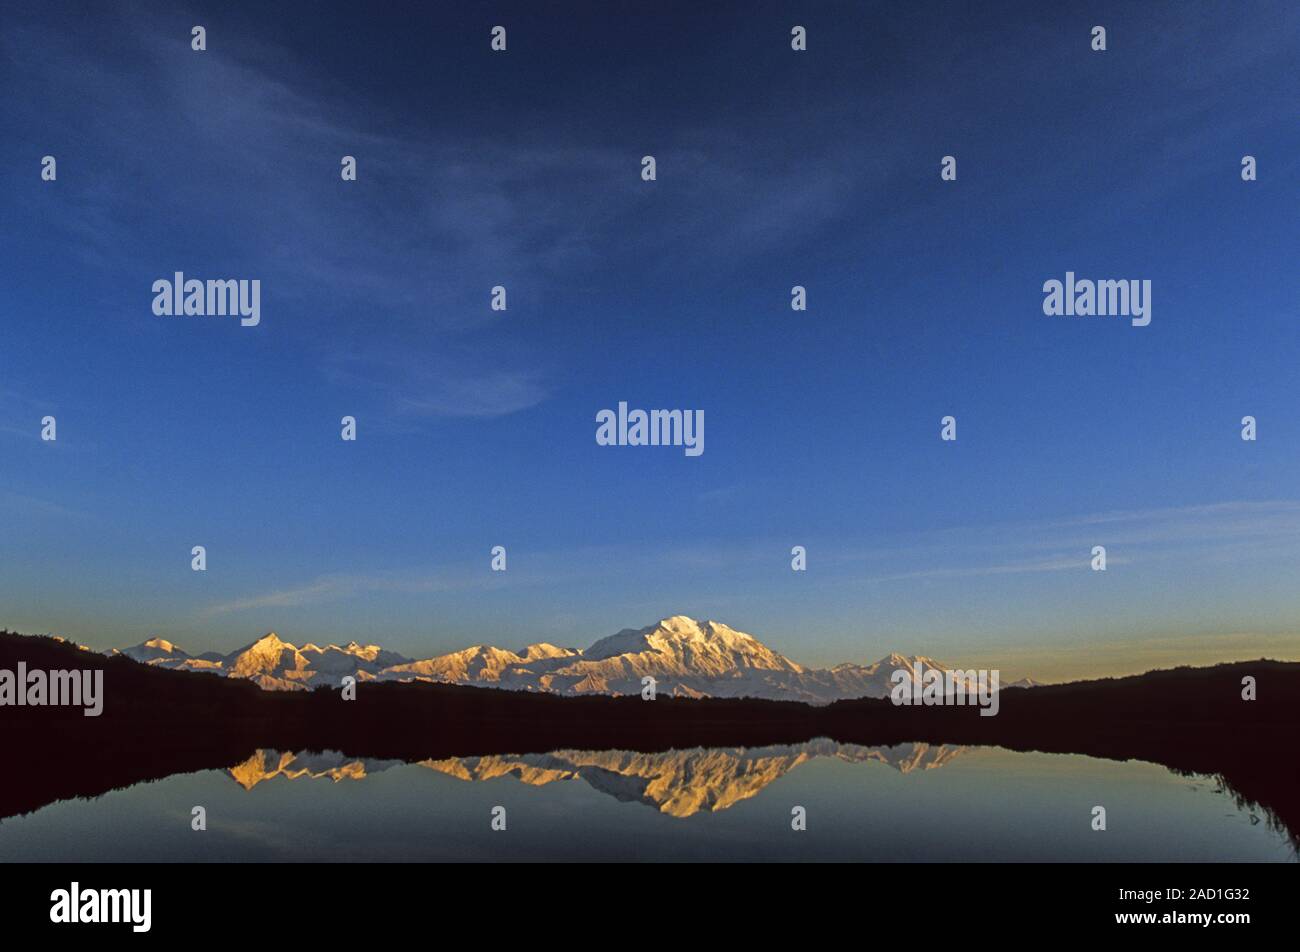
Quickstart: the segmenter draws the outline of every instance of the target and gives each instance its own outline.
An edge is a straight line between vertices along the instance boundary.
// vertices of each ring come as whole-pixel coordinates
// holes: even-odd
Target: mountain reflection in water
[[[844,744],[823,737],[795,743],[680,748],[649,752],[576,748],[537,753],[391,758],[259,747],[208,768],[183,770],[146,782],[126,782],[90,798],[63,799],[0,821],[0,861],[328,862],[349,861],[905,861],[1296,861],[1296,851],[1278,816],[1240,797],[1218,776],[1177,772],[1155,764],[982,746],[909,743],[876,746]],[[1090,828],[1095,804],[1107,806],[1107,831]],[[206,810],[206,831],[191,829],[193,807]],[[806,829],[791,829],[794,811],[806,812]],[[509,818],[505,829],[491,824],[498,813]]]
[[[532,787],[577,779],[622,802],[642,803],[674,818],[724,810],[755,795],[791,771],[815,758],[833,758],[850,763],[880,762],[903,773],[941,767],[962,753],[966,748],[919,743],[880,747],[846,746],[824,738],[802,744],[749,748],[698,749],[649,753],[625,751],[558,751],[542,754],[491,756],[417,761],[418,765],[468,782],[510,777]],[[300,753],[259,750],[246,761],[227,771],[246,790],[274,778],[356,780],[402,765],[402,761],[349,758],[338,752]]]

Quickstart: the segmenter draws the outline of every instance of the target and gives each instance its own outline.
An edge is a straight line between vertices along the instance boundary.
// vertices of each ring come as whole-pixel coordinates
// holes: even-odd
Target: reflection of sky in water
[[[1022,754],[987,747],[916,756],[911,748],[887,750],[825,746],[759,749],[739,758],[731,751],[697,751],[666,766],[649,756],[586,752],[441,763],[439,767],[380,764],[360,780],[273,776],[244,789],[225,771],[205,771],[115,792],[95,800],[60,803],[0,824],[0,860],[565,860],[941,860],[1198,861],[1295,859],[1283,836],[1241,810],[1208,779],[1178,777],[1161,766],[1105,761],[1074,755]],[[498,803],[508,810],[508,831],[492,832],[489,811]],[[796,803],[808,809],[808,830],[790,830],[790,810]],[[1097,803],[1107,807],[1108,831],[1091,831],[1091,808]],[[190,831],[190,808],[207,807],[208,831]],[[332,762],[304,757],[288,769],[309,765],[315,774]],[[273,773],[280,756],[267,751],[259,763]],[[505,768],[516,772],[471,782],[453,775],[489,776]]]

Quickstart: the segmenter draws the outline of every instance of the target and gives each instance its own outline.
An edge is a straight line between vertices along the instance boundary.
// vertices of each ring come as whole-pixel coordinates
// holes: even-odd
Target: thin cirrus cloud
[[[1036,575],[1075,571],[1089,565],[1094,545],[1106,546],[1108,566],[1163,564],[1187,559],[1189,550],[1199,559],[1224,566],[1300,555],[1300,502],[1287,500],[1253,501],[1241,500],[1189,506],[1101,512],[1060,519],[1022,523],[1001,522],[914,533],[894,534],[868,550],[819,546],[812,550],[831,578],[862,583],[884,583],[997,576]]]
[[[0,512],[20,513],[44,517],[56,517],[89,520],[97,518],[88,513],[61,505],[43,498],[0,488]]]
[[[212,260],[212,248],[236,248],[230,267],[256,267],[267,276],[280,308],[296,312],[324,379],[371,386],[400,417],[496,417],[547,401],[574,355],[541,356],[484,334],[487,289],[498,283],[542,306],[575,274],[588,273],[610,255],[651,256],[660,266],[700,265],[699,246],[730,261],[740,246],[749,256],[815,230],[840,214],[862,171],[846,148],[833,149],[819,176],[810,177],[742,144],[735,131],[706,124],[683,128],[659,142],[663,157],[674,169],[672,201],[655,211],[638,185],[639,151],[592,142],[559,148],[541,120],[509,141],[459,134],[455,142],[394,120],[386,103],[361,103],[346,86],[265,39],[243,36],[198,61],[184,42],[126,14],[108,26],[102,49],[41,26],[22,25],[0,42],[12,65],[13,103],[55,100],[63,105],[50,116],[22,112],[23,122],[77,142],[83,155],[115,170],[128,189],[74,176],[48,200],[64,203],[63,214],[47,216],[87,261],[116,278],[144,261]],[[185,216],[140,228],[137,196],[143,188],[157,206],[186,209]],[[337,163],[342,155],[357,155],[360,180],[341,191]],[[641,216],[646,223],[629,231],[626,223]]]
[[[1107,527],[1097,538],[1112,547],[1114,537],[1125,541],[1107,553],[1109,567],[1184,558],[1188,543],[1205,552],[1219,552],[1221,561],[1236,562],[1272,557],[1279,551],[1300,549],[1300,503],[1287,501],[1255,502],[1240,501],[1185,507],[1099,513],[1050,522],[948,530],[901,539],[867,553],[814,548],[815,557],[842,583],[846,574],[862,584],[1078,572],[1088,568],[1092,543],[1090,534],[1075,535],[1079,527]],[[545,582],[549,585],[636,573],[673,572],[708,575],[761,573],[768,576],[782,549],[776,542],[734,544],[604,547],[549,553],[540,561],[567,568],[544,578],[512,571],[510,579],[472,570],[366,575],[327,575],[303,584],[220,603],[204,610],[204,617],[266,608],[302,607],[380,592],[418,594],[446,593],[509,584]],[[896,571],[859,574],[861,562],[866,558],[904,567]],[[1261,550],[1260,538],[1276,543]]]
[[[486,565],[476,568],[460,564],[438,567],[421,566],[403,570],[323,574],[309,581],[211,604],[197,613],[200,619],[271,608],[302,608],[376,594],[437,595],[501,588],[507,585],[516,587],[539,586],[553,587],[589,579],[593,567],[607,566],[625,554],[635,557],[639,550],[617,546],[580,547],[566,552],[532,552],[530,561],[534,568],[513,566],[507,575],[487,571]],[[666,556],[666,552],[652,556],[652,560]]]
[[[65,214],[40,216],[65,232],[65,243],[117,283],[139,262],[163,258],[183,270],[185,261],[212,257],[205,245],[238,226],[237,261],[271,276],[276,302],[311,322],[306,341],[325,377],[371,385],[389,397],[389,407],[411,416],[497,416],[533,406],[549,396],[548,376],[533,358],[475,333],[483,327],[488,288],[508,274],[512,289],[543,286],[549,273],[587,258],[598,244],[599,216],[576,214],[547,184],[547,175],[562,167],[597,179],[613,174],[614,157],[607,152],[424,141],[369,131],[328,95],[328,86],[264,44],[240,44],[245,60],[212,55],[198,71],[174,41],[123,29],[113,39],[127,46],[142,68],[125,73],[81,45],[46,34],[11,37],[3,48],[15,64],[18,86],[54,86],[65,109],[57,115],[26,120],[60,129],[98,162],[120,170],[118,181],[144,182],[157,205],[186,209],[184,234],[170,234],[166,219],[141,232],[136,211],[138,188],[108,188],[75,176],[45,200],[63,204]],[[337,162],[344,154],[358,155],[362,187],[374,181],[384,190],[383,202],[369,201],[366,192],[341,193]],[[155,137],[160,113],[180,123],[179,135]],[[320,163],[318,176],[298,174],[308,161]],[[355,321],[359,306],[375,319]],[[233,162],[228,145],[241,143]]]
[[[420,575],[327,575],[302,585],[267,592],[211,605],[199,612],[201,618],[273,608],[295,608],[331,602],[355,596],[379,593],[435,593],[455,591],[479,586],[486,584],[481,577],[476,579],[467,575],[457,576],[432,573]]]
[[[674,261],[699,259],[698,242],[710,239],[720,255],[772,246],[844,214],[843,200],[863,186],[863,158],[845,145],[826,147],[817,177],[780,163],[727,126],[704,122],[658,138],[678,195],[660,229],[628,234],[627,220],[650,211],[638,186],[639,149],[592,142],[560,147],[544,121],[522,128],[511,141],[459,131],[454,141],[404,123],[384,103],[360,102],[339,82],[266,40],[242,35],[196,68],[188,46],[144,23],[126,23],[111,38],[121,49],[97,51],[41,28],[22,29],[4,49],[16,64],[17,98],[25,87],[68,105],[47,124],[60,126],[129,180],[145,180],[157,202],[187,209],[186,226],[238,221],[244,256],[328,289],[327,297],[346,292],[426,324],[458,329],[471,321],[454,306],[411,314],[415,303],[480,301],[482,288],[461,292],[462,278],[508,263],[514,282],[527,286],[569,268],[600,264],[613,245],[633,257],[646,250]],[[81,235],[127,259],[136,190],[100,193]],[[346,153],[358,157],[360,181],[382,183],[383,201],[349,204],[341,222],[337,160]],[[160,118],[179,125],[175,135],[156,136]],[[137,65],[128,73],[115,67],[121,55]]]
[[[455,417],[488,418],[501,416],[527,409],[544,401],[554,392],[553,375],[539,367],[527,368],[494,367],[461,348],[462,360],[451,360],[445,355],[430,357],[413,351],[391,352],[371,348],[365,351],[332,354],[322,362],[321,371],[327,381],[336,386],[367,391],[386,402],[386,409],[399,418],[388,422],[389,426],[400,427],[402,420],[416,420],[427,417]]]

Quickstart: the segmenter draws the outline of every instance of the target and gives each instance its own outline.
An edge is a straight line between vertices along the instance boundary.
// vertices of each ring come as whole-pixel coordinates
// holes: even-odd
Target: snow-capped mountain
[[[323,648],[309,643],[300,648],[283,641],[273,632],[227,655],[211,652],[194,657],[165,639],[155,638],[117,652],[140,662],[160,667],[211,672],[227,676],[247,678],[269,690],[300,690],[322,682],[338,683],[339,678],[348,675],[363,679],[373,679],[383,670],[409,662],[408,658],[375,645],[360,645],[354,642],[342,647],[330,645]]]
[[[119,652],[142,663],[247,678],[271,690],[303,690],[322,684],[337,685],[344,675],[363,680],[432,681],[564,694],[640,694],[644,676],[655,678],[657,693],[673,696],[753,697],[823,704],[846,698],[889,696],[895,671],[902,670],[911,681],[933,669],[945,674],[952,669],[927,657],[892,654],[869,665],[846,663],[827,669],[807,668],[770,649],[752,636],[715,621],[700,622],[685,616],[674,616],[642,629],[627,629],[598,640],[585,650],[538,643],[517,651],[481,645],[423,660],[413,660],[375,645],[293,646],[272,633],[226,656],[210,653],[194,657],[160,637]]]
[[[459,683],[499,683],[502,675],[557,659],[565,659],[579,656],[583,653],[574,649],[560,648],[544,642],[527,647],[518,653],[504,649],[480,645],[422,661],[408,661],[391,666],[384,673],[387,677],[435,680]]]

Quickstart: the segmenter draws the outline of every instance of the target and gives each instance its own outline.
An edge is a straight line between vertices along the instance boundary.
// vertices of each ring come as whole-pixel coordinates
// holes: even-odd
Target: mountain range
[[[750,635],[713,620],[701,622],[679,614],[641,629],[626,629],[597,641],[585,650],[537,642],[517,652],[483,644],[423,660],[414,660],[376,645],[291,645],[272,632],[227,655],[211,652],[193,656],[167,640],[156,637],[132,647],[112,652],[152,666],[206,672],[251,680],[266,690],[308,690],[324,683],[335,687],[345,675],[361,681],[420,681],[474,685],[566,695],[602,694],[617,695],[640,694],[645,676],[654,677],[658,694],[691,697],[747,697],[826,704],[842,699],[889,696],[894,672],[903,669],[910,681],[932,669],[945,674],[952,669],[928,657],[891,654],[869,665],[847,663],[824,669],[805,667],[777,653]],[[1033,686],[1033,681],[1021,680],[1015,686]]]
[[[1077,754],[1117,761],[1144,760],[1179,772],[1217,776],[1235,796],[1258,805],[1300,845],[1300,783],[1293,763],[1277,752],[1295,750],[1300,732],[1300,663],[1257,659],[1207,666],[1152,670],[1143,674],[1004,690],[997,718],[966,705],[906,706],[868,696],[820,706],[766,698],[679,697],[648,705],[637,696],[566,696],[540,690],[490,690],[474,685],[393,680],[365,685],[358,703],[340,703],[340,688],[319,674],[305,680],[314,690],[265,690],[246,677],[222,677],[101,654],[67,641],[0,630],[0,672],[26,665],[28,671],[103,671],[108,700],[100,717],[86,718],[78,704],[13,706],[0,719],[0,747],[6,763],[40,763],[41,770],[18,770],[0,786],[0,821],[60,800],[95,796],[137,783],[245,763],[253,751],[343,751],[351,759],[447,762],[480,776],[514,760],[557,751],[642,753],[797,746],[822,739],[869,748],[914,743]],[[184,664],[181,650],[155,642],[146,653],[161,664]],[[224,655],[194,659],[224,670]],[[1258,697],[1243,704],[1243,688],[1259,684]],[[574,769],[597,767],[583,760]]]

